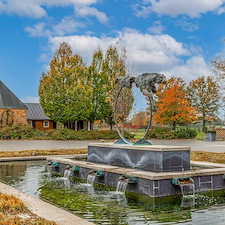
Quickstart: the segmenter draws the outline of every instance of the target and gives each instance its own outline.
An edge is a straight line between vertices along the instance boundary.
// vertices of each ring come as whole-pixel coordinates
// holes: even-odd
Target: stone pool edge
[[[20,199],[26,206],[30,211],[40,217],[49,221],[53,221],[59,225],[94,225],[94,224],[75,215],[48,203],[39,199],[30,196],[6,184],[0,182],[0,192],[4,194],[11,195],[12,195]],[[42,159],[46,159],[47,156],[37,157],[34,158],[33,156],[31,157],[16,157],[4,158],[0,158],[0,162],[13,161],[26,161]]]

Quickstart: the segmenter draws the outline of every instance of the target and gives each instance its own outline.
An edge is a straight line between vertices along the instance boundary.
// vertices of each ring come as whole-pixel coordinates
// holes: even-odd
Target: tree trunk
[[[203,122],[203,132],[206,132],[206,121],[204,117]]]
[[[176,128],[176,121],[173,121],[172,127],[172,131],[173,129],[175,132]]]

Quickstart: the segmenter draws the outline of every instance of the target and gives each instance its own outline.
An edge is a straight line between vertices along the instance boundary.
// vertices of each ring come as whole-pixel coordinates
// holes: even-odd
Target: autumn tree
[[[92,89],[92,99],[93,109],[91,113],[90,114],[89,119],[90,121],[101,120],[105,119],[111,112],[111,108],[109,103],[108,103],[106,99],[107,93],[109,89],[108,84],[108,76],[106,72],[105,72],[103,68],[104,62],[104,56],[103,51],[99,48],[94,52],[91,65],[89,67],[90,81],[90,85]]]
[[[214,79],[219,87],[220,95],[220,112],[223,112],[225,115],[225,59],[223,57],[219,56],[213,61],[212,60],[212,64],[214,68]]]
[[[166,84],[161,84],[156,94],[158,99],[157,98],[156,107],[156,112],[154,115],[154,121],[159,124],[167,124],[172,125],[172,129],[175,130],[177,124],[183,124],[192,123],[196,118],[196,113],[195,108],[191,107],[191,103],[188,97],[188,94],[186,90],[185,83],[181,78],[177,78],[173,77],[168,80]]]
[[[149,118],[149,112],[147,111],[142,111],[138,112],[135,116],[134,121],[133,123],[137,126],[141,128],[149,126],[148,125],[149,121],[148,116]]]
[[[88,71],[82,59],[79,55],[73,55],[71,47],[67,43],[63,42],[58,49],[50,63],[50,68],[48,72],[43,74],[40,80],[39,91],[40,102],[47,116],[49,116],[52,120],[64,123],[87,119],[92,111],[92,89],[90,85],[90,79]]]
[[[123,77],[127,76],[126,65],[126,50],[123,48],[119,49],[118,46],[114,45],[116,46],[110,46],[107,50],[105,55],[103,67],[103,72],[108,75],[107,76],[107,86],[106,101],[109,105],[110,106],[110,110],[108,114],[105,119],[107,123],[111,125],[111,130],[114,123],[114,113],[115,101],[119,88],[119,83],[117,82],[117,78],[119,77]],[[131,90],[124,88],[120,95],[120,97],[118,101],[118,119],[123,122],[122,123],[126,120],[125,119],[129,114],[132,108],[133,100],[133,96]]]
[[[190,82],[187,89],[191,99],[192,105],[197,111],[197,114],[198,118],[202,120],[203,124],[203,131],[207,130],[206,129],[206,121],[210,121],[217,116],[216,115],[216,114],[218,110],[220,96],[219,95],[219,87],[217,83],[218,82],[213,81],[212,77],[208,76],[207,77],[203,76],[202,76]]]

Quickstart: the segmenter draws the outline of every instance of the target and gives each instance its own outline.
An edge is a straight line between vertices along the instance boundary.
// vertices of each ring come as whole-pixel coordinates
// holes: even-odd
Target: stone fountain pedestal
[[[51,169],[54,171],[63,174],[67,166],[72,166],[77,169],[72,171],[71,176],[86,180],[90,172],[96,172],[96,177],[94,182],[107,185],[116,188],[119,180],[124,177],[128,179],[132,178],[132,182],[128,183],[127,192],[131,192],[155,197],[167,196],[181,194],[180,186],[175,183],[174,180],[181,181],[181,180],[190,178],[195,186],[195,193],[213,190],[221,190],[225,189],[225,164],[219,164],[205,163],[205,164],[190,162],[190,147],[152,145],[144,146],[118,145],[110,143],[95,143],[88,146],[88,160],[86,161],[76,159],[75,156],[61,157],[49,157],[48,160],[52,162],[57,162],[59,167]],[[97,173],[101,174],[98,177]]]
[[[171,146],[153,145],[142,146],[122,145],[118,145],[110,143],[98,143],[94,144],[90,144],[88,147],[88,161],[94,163],[111,165],[116,166],[154,172],[159,173],[164,172],[181,171],[185,171],[190,170],[190,147]]]

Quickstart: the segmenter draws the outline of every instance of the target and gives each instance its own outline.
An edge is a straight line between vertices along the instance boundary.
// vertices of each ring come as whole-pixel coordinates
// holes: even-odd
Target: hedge
[[[29,126],[6,126],[8,127],[4,127],[0,128],[0,139],[33,139],[44,140],[48,139],[61,140],[81,140],[102,139],[118,139],[119,137],[117,131],[113,130],[104,130],[99,131],[93,130],[94,131],[80,130],[76,131],[69,129],[57,129],[48,130],[44,131],[36,130]],[[134,138],[134,135],[127,132],[124,133],[125,138],[129,139]]]
[[[158,127],[153,127],[149,130],[147,134],[146,139],[156,138],[157,139],[171,139],[173,138],[173,134],[171,128],[169,127],[164,126],[160,126]]]

